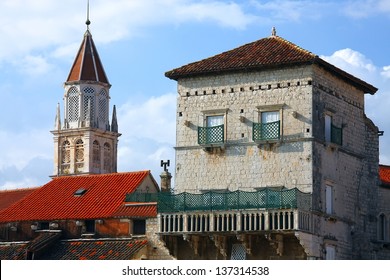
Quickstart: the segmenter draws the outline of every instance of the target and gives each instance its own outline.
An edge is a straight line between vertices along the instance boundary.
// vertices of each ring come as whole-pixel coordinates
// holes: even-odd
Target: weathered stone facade
[[[310,74],[310,67],[254,73],[247,73],[180,80],[178,87],[179,94],[178,103],[175,191],[203,191],[213,189],[245,190],[249,191],[259,187],[276,186],[297,187],[303,191],[310,191],[312,183],[311,179],[312,167],[311,161],[312,147],[311,118],[312,90]],[[259,144],[252,141],[252,122],[258,122],[259,114],[259,108],[265,110],[272,110],[276,109],[281,111],[281,142]],[[204,126],[204,117],[214,114],[221,114],[225,116],[226,137],[223,149],[213,149],[209,152],[205,152],[203,147],[197,144],[198,134],[197,127]],[[295,76],[296,72],[303,73],[298,80]]]
[[[366,93],[375,94],[376,88],[319,59],[315,56],[278,37],[272,36],[220,55],[170,71],[165,75],[178,81],[175,193],[187,192],[192,193],[245,191],[250,192],[265,188],[276,189],[297,189],[310,195],[310,208],[308,212],[298,207],[298,211],[260,209],[256,210],[227,210],[207,213],[198,211],[160,214],[161,231],[172,253],[179,258],[233,258],[232,243],[241,243],[245,248],[248,259],[283,259],[287,258],[334,259],[370,259],[387,257],[373,252],[375,242],[377,238],[379,145],[377,128],[364,114],[364,97]],[[236,70],[226,67],[230,62],[225,57],[233,57],[233,69],[242,54],[243,60],[250,56],[246,53],[258,47],[260,56],[272,44],[283,46],[281,56],[276,57],[274,64],[264,66],[260,58],[256,70],[248,61],[248,70],[240,63]],[[280,131],[276,139],[257,139],[254,123],[263,123],[262,117],[267,111],[277,116]],[[223,135],[221,141],[207,143],[200,136],[204,128],[211,127],[208,117],[217,116]],[[283,61],[284,49],[291,48],[305,59],[304,55],[312,55],[312,59],[288,65]],[[202,246],[206,243],[205,234],[222,241],[211,245],[205,250]],[[263,241],[274,250],[258,253],[256,247]],[[180,234],[196,250],[190,255],[180,239]],[[223,254],[212,253],[215,248]]]

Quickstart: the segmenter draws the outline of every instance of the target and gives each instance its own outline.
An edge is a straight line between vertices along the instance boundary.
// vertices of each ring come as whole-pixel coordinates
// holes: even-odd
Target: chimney
[[[171,179],[172,177],[170,172],[168,171],[167,166],[168,168],[170,164],[170,160],[169,160],[165,162],[162,159],[161,161],[161,167],[165,167],[164,168],[163,172],[160,174],[161,182],[161,191],[164,192],[170,192],[171,190]]]

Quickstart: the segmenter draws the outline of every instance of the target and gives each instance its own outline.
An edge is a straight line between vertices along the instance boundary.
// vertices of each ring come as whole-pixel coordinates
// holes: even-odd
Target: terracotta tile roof
[[[25,260],[26,258],[26,252],[27,242],[23,242],[21,243],[0,243],[0,260]]]
[[[45,250],[49,247],[55,242],[60,239],[62,232],[60,231],[56,232],[41,232],[37,237],[30,241],[27,247],[26,248],[27,251],[34,252],[39,252]]]
[[[156,217],[157,215],[157,205],[156,203],[152,204],[144,204],[136,203],[132,204],[126,203],[119,207],[115,213],[113,213],[114,218],[115,217],[130,217],[128,216],[135,217]]]
[[[387,186],[390,187],[390,166],[384,165],[379,165],[379,173],[381,182],[383,186]]]
[[[144,239],[140,240],[98,240],[88,240],[60,241],[55,245],[45,254],[40,257],[40,259],[49,260],[124,260],[133,259],[135,254],[140,250],[147,245],[147,240]]]
[[[109,83],[99,56],[90,32],[88,29],[85,33],[84,38],[77,54],[74,62],[67,79],[67,82],[84,81],[89,81],[100,82],[104,83],[109,84]]]
[[[24,189],[18,189],[10,190],[0,191],[0,211],[7,208],[8,207],[14,203],[20,200],[31,193],[37,189],[35,188],[28,188]]]
[[[242,71],[250,71],[293,66],[297,65],[316,64],[328,70],[351,83],[360,88],[366,93],[374,93],[378,90],[371,85],[326,62],[314,54],[278,36],[271,36],[256,41],[205,59],[185,65],[167,72],[165,74],[168,78],[176,80],[182,78],[203,75],[212,75],[224,73],[228,73]]]
[[[123,204],[126,194],[134,191],[147,176],[151,176],[150,171],[141,171],[137,172],[117,173],[97,175],[71,176],[66,176],[54,178],[50,182],[39,188],[27,196],[0,212],[0,222],[21,221],[45,221],[75,219],[96,219],[112,217]],[[74,193],[81,190],[86,190],[83,194],[78,196]],[[126,213],[131,214],[131,210]],[[136,213],[139,214],[139,208]]]

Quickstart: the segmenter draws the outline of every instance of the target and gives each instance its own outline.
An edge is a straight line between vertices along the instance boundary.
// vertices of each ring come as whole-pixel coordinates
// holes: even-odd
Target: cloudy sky
[[[390,100],[390,0],[317,0],[231,1],[209,0],[90,0],[91,31],[111,85],[111,105],[117,106],[120,137],[118,171],[130,171],[150,169],[158,182],[161,169],[159,164],[161,159],[174,161],[175,129],[176,83],[163,75],[166,71],[219,53],[262,38],[270,36],[272,27],[276,27],[278,35],[320,56],[328,61],[379,88],[375,96],[366,96],[366,113],[385,134],[380,139],[380,163],[390,165],[390,120],[389,116]],[[53,128],[57,102],[63,106],[63,85],[85,31],[86,1],[76,0],[0,0],[0,189],[23,188],[45,184],[53,172],[53,140],[50,132]]]

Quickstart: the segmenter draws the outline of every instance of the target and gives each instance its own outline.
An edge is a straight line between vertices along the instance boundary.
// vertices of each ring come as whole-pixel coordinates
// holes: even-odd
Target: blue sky
[[[279,0],[274,1],[164,0],[90,0],[91,31],[111,85],[111,105],[117,105],[119,129],[121,133],[118,155],[118,171],[132,171],[150,169],[154,177],[159,181],[161,159],[174,161],[176,96],[176,83],[163,75],[166,71],[219,53],[262,38],[270,36],[272,27],[276,27],[278,35],[320,56],[335,65],[379,88],[375,96],[366,96],[366,113],[385,134],[380,139],[380,163],[390,165],[390,119],[387,111],[390,106],[390,0],[312,1]],[[53,141],[51,131],[54,126],[56,104],[60,102],[62,111],[63,83],[67,76],[85,31],[86,1],[74,0],[53,1],[49,0],[0,0],[0,165],[0,189],[23,188],[45,184],[53,172]]]

